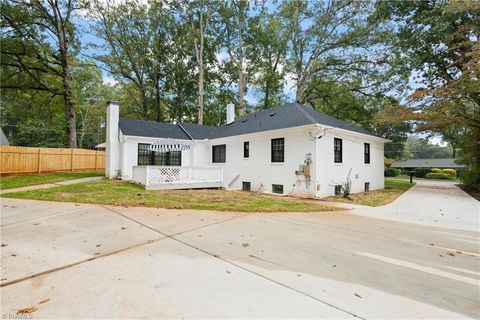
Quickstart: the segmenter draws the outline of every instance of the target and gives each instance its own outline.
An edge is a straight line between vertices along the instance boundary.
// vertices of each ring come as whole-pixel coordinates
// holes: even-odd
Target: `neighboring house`
[[[427,169],[436,168],[452,168],[458,170],[466,169],[466,165],[457,164],[455,159],[409,159],[403,162],[394,162],[390,167],[407,170],[413,170],[417,168],[423,168]]]
[[[143,184],[150,189],[212,187],[222,187],[235,190],[250,190],[259,192],[317,198],[333,195],[340,192],[340,185],[350,178],[352,193],[384,188],[384,144],[389,141],[365,130],[301,105],[289,104],[276,108],[261,111],[235,119],[234,105],[227,106],[227,124],[215,127],[183,123],[174,124],[119,118],[119,105],[112,101],[107,108],[106,177],[119,178]]]
[[[0,146],[6,146],[10,145],[10,144],[7,137],[6,136],[3,131],[1,127],[0,130]]]

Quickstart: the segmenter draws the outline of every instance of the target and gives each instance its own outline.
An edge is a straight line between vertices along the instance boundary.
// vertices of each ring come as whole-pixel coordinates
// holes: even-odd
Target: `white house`
[[[106,176],[110,178],[119,178],[143,184],[148,189],[221,187],[234,190],[250,190],[258,192],[316,198],[326,197],[339,192],[341,184],[350,178],[352,193],[384,188],[384,144],[389,141],[360,128],[298,104],[287,104],[281,107],[261,111],[235,119],[234,105],[227,106],[227,124],[217,127],[180,123],[173,124],[120,118],[118,103],[110,102],[107,109]]]

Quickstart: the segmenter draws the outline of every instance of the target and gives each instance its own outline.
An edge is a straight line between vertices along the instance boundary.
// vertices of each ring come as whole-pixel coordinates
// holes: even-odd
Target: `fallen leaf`
[[[46,299],[41,301],[40,300],[39,304],[42,304],[47,302],[51,299],[49,298]]]
[[[96,253],[93,254],[95,255],[100,255],[100,252],[96,252]]]
[[[301,274],[297,274],[297,277],[301,277]]]
[[[337,266],[335,265],[331,266],[334,268]]]
[[[242,246],[244,247],[248,247],[249,245],[249,243],[243,243]]]
[[[103,244],[97,244],[96,247],[99,247]]]
[[[17,310],[17,315],[22,314],[30,314],[36,311],[37,311],[37,307],[33,306],[31,307],[25,308]]]
[[[125,227],[120,228],[123,230],[124,230],[127,228]]]
[[[363,298],[357,293],[355,293],[354,296],[358,297],[359,298]]]
[[[3,244],[2,242],[1,247],[4,247],[8,245],[9,244]]]
[[[39,225],[40,225],[40,223],[35,223],[32,225],[36,225],[34,226]]]
[[[228,274],[230,274],[232,273],[228,270],[226,270],[227,275]]]
[[[11,254],[12,257],[16,257],[18,255],[15,254]]]
[[[439,254],[440,257],[443,257],[443,255]]]
[[[447,252],[446,254],[451,256],[455,256],[456,255],[452,252]]]

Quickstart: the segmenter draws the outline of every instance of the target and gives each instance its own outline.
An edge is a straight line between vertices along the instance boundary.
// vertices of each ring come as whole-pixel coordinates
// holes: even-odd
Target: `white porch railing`
[[[189,167],[167,166],[133,166],[133,181],[145,185],[147,189],[165,189],[182,188],[221,187],[223,184],[223,167]]]

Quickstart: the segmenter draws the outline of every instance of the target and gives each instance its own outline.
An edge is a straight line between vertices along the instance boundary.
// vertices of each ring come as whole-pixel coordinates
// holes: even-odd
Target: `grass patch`
[[[385,189],[381,190],[377,190],[368,192],[360,193],[350,195],[351,199],[345,198],[338,196],[325,198],[324,200],[339,202],[362,205],[372,206],[374,207],[384,205],[390,203],[406,191],[411,188],[415,184],[410,184],[408,180],[404,180],[393,178],[391,179],[385,179]]]
[[[0,190],[7,189],[36,185],[69,180],[89,177],[100,176],[104,175],[103,171],[90,171],[86,172],[59,172],[40,174],[24,175],[10,176],[0,177]]]
[[[66,186],[61,186],[48,189],[11,193],[2,195],[2,197],[42,200],[100,204],[122,206],[126,207],[135,206],[152,207],[176,209],[190,209],[249,212],[313,212],[341,210],[336,208],[319,203],[319,201],[263,195],[250,192],[203,189],[181,190],[169,190],[147,191],[142,186],[123,181],[103,179],[99,181],[89,182]]]

